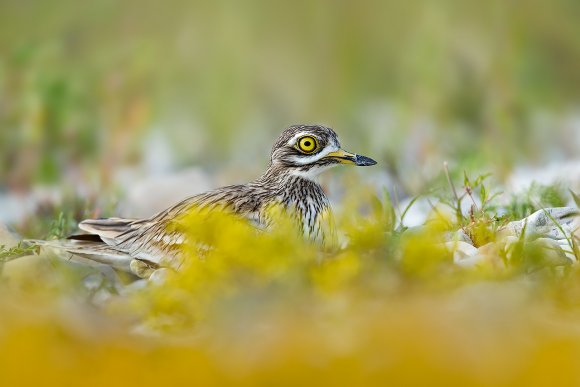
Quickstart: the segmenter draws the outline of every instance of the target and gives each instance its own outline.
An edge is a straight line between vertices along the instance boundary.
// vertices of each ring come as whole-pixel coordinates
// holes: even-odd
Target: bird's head
[[[345,151],[341,147],[336,133],[330,128],[320,125],[292,125],[285,130],[273,146],[270,165],[285,169],[292,174],[308,178],[313,178],[323,171],[339,164],[346,164],[360,166],[373,166],[377,163],[370,158]]]

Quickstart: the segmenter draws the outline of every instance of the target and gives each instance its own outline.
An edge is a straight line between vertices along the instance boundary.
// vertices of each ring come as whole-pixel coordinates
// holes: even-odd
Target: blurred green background
[[[285,126],[295,123],[324,123],[337,129],[346,148],[368,154],[381,161],[382,168],[409,181],[418,180],[428,171],[440,171],[443,159],[465,167],[484,168],[504,177],[517,163],[542,163],[576,157],[580,148],[580,2],[573,0],[477,1],[264,1],[96,1],[90,2],[1,0],[0,8],[0,192],[24,192],[39,184],[77,184],[80,180],[93,190],[110,189],[119,179],[115,174],[126,167],[139,169],[144,174],[200,164],[211,173],[234,166],[243,173],[235,176],[242,181],[259,173],[265,167],[271,143]]]
[[[508,213],[522,218],[540,207],[565,205],[571,193],[537,186],[537,202],[526,197],[508,202],[514,188],[508,184],[519,168],[530,168],[528,175],[545,183],[557,173],[580,177],[580,0],[363,0],[357,1],[293,0],[126,1],[112,0],[0,0],[0,299],[0,385],[18,385],[31,378],[38,384],[81,385],[122,385],[182,384],[194,377],[199,385],[210,385],[212,377],[253,386],[273,379],[277,385],[299,385],[328,376],[337,385],[366,385],[358,375],[378,375],[394,384],[410,377],[414,385],[542,385],[578,385],[580,277],[577,264],[566,267],[550,262],[559,250],[552,247],[544,260],[522,237],[510,252],[502,245],[485,244],[480,251],[481,270],[458,270],[439,244],[439,221],[416,233],[395,232],[389,205],[361,209],[361,217],[338,213],[348,242],[337,254],[322,254],[291,239],[243,238],[215,229],[229,245],[208,249],[209,260],[194,260],[183,276],[153,288],[124,287],[116,277],[88,274],[90,267],[76,267],[64,256],[36,255],[10,260],[3,245],[17,245],[2,224],[26,238],[58,239],[73,232],[79,218],[111,215],[146,216],[190,194],[224,184],[245,182],[259,175],[267,164],[270,147],[283,128],[294,123],[322,123],[337,129],[345,148],[379,160],[376,167],[329,172],[323,181],[335,205],[338,192],[359,195],[366,204],[365,182],[398,194],[402,205],[437,185],[446,160],[461,192],[463,169],[474,181],[479,172],[493,172],[489,196],[506,187]],[[455,225],[468,224],[480,247],[502,221],[477,211],[477,219],[472,211]],[[408,227],[414,210],[437,214],[427,196],[404,217]]]

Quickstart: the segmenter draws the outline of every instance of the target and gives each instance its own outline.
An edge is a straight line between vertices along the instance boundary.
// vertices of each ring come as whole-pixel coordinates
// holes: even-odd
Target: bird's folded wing
[[[138,221],[135,219],[111,218],[106,218],[102,219],[88,219],[79,223],[79,228],[88,233],[98,235],[106,244],[115,245],[115,239],[122,235],[127,233],[134,229],[133,224]]]
[[[109,265],[120,270],[130,271],[129,267],[132,257],[128,254],[115,248],[101,242],[74,240],[53,240],[49,241],[39,240],[27,240],[26,243],[56,249],[60,251],[66,251],[67,253],[99,263]]]

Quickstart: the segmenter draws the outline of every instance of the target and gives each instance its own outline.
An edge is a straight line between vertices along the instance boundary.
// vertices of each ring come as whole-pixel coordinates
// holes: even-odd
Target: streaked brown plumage
[[[169,231],[168,226],[174,219],[193,210],[211,210],[219,207],[245,218],[260,227],[267,227],[270,223],[268,207],[272,205],[279,205],[293,215],[299,228],[307,238],[316,241],[324,241],[327,237],[321,223],[322,214],[330,210],[328,199],[315,179],[319,173],[338,164],[350,164],[364,166],[377,164],[372,159],[346,152],[341,149],[336,133],[332,129],[319,125],[295,125],[286,129],[273,146],[270,164],[266,172],[259,178],[247,184],[228,186],[188,198],[167,209],[147,219],[125,219],[117,218],[84,220],[78,227],[89,234],[74,236],[68,241],[33,241],[37,243],[59,248],[72,254],[134,272],[143,277],[143,265],[152,268],[162,266],[166,256],[178,256],[180,252],[178,247],[184,240],[179,233]]]

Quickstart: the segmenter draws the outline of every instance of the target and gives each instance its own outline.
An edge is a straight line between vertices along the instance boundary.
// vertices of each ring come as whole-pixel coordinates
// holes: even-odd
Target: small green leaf
[[[487,191],[485,185],[482,184],[480,190],[480,197],[482,205],[483,206],[487,201]]]
[[[487,174],[480,175],[477,177],[474,183],[474,186],[477,186],[485,182],[485,180],[491,176],[493,174],[489,173],[485,173]]]

